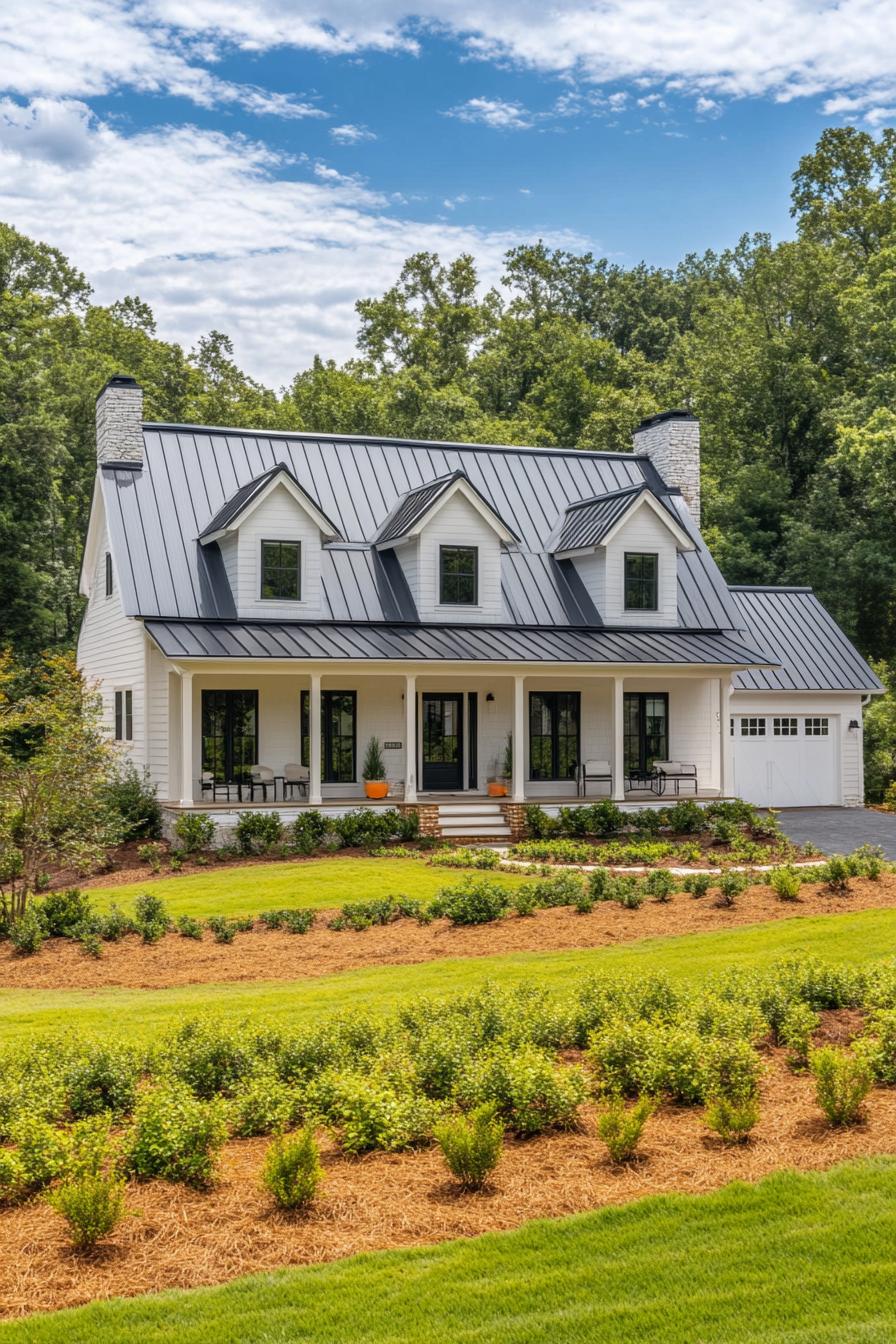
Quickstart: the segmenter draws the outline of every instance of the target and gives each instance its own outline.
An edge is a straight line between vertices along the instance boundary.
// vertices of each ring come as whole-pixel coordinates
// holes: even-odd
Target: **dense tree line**
[[[766,234],[745,235],[732,250],[687,256],[675,269],[623,266],[534,244],[507,253],[503,291],[481,292],[473,257],[412,256],[386,294],[358,302],[358,355],[342,366],[319,358],[277,394],[238,369],[228,337],[213,331],[191,353],[159,338],[151,310],[136,297],[96,307],[85,279],[59,252],[0,224],[0,595],[0,639],[26,651],[73,640],[78,625],[77,572],[94,471],[93,399],[111,372],[130,372],[144,385],[150,418],[445,439],[627,450],[632,428],[646,414],[673,406],[690,406],[703,424],[705,534],[728,579],[734,582],[808,581],[870,658],[896,660],[896,130],[872,135],[847,127],[827,130],[794,173],[792,199],[796,238],[776,245]],[[896,772],[892,752],[882,738],[873,751],[882,779]]]

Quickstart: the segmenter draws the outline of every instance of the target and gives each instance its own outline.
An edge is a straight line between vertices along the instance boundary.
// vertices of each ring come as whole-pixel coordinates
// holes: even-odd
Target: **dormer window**
[[[301,543],[296,541],[282,541],[262,540],[261,545],[261,577],[260,600],[297,601],[301,600]]]
[[[474,547],[440,546],[439,584],[439,601],[441,605],[476,605],[478,585],[478,548]]]
[[[658,607],[658,554],[654,553],[626,552],[624,558],[624,606],[626,611],[656,611]]]

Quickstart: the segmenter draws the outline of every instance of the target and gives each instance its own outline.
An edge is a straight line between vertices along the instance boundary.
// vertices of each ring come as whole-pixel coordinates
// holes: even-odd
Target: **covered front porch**
[[[539,802],[548,808],[605,797],[636,806],[682,796],[709,799],[727,794],[730,775],[729,702],[731,669],[591,669],[552,674],[537,669],[449,670],[428,667],[362,671],[357,666],[313,668],[220,665],[168,665],[168,806],[226,812],[249,807],[276,807],[284,814],[307,807],[344,809],[360,805],[472,802],[494,796],[496,782],[508,803]],[[367,745],[373,736],[380,742],[389,792],[380,804],[367,799],[362,774]],[[696,784],[667,782],[663,794],[648,778],[655,760],[678,760],[694,767]],[[275,779],[266,796],[247,787],[252,766],[265,765]],[[581,764],[604,765],[607,778],[581,784]],[[284,785],[289,774],[302,779],[299,788]]]

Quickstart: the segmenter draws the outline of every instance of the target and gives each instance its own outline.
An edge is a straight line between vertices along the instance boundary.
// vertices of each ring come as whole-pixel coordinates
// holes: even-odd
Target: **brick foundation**
[[[505,821],[511,832],[511,837],[514,842],[525,839],[527,835],[526,814],[526,805],[522,803],[503,801],[501,807]]]
[[[428,803],[399,803],[398,807],[403,812],[416,812],[419,817],[419,833],[421,837],[440,837],[438,804]]]

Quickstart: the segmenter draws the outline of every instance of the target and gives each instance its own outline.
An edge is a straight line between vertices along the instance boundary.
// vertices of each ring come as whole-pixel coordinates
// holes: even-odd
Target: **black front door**
[[[422,755],[421,786],[424,791],[457,791],[463,789],[463,743],[462,714],[463,698],[461,694],[422,693]]]
[[[664,693],[624,693],[624,755],[626,774],[649,773],[655,760],[668,759],[668,695]]]

